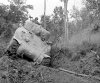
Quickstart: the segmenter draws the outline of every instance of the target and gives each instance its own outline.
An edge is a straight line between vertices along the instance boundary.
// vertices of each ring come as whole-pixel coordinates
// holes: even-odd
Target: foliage
[[[5,83],[6,80],[6,83],[29,83],[33,82],[42,83],[43,82],[44,83],[44,80],[42,78],[40,70],[39,71],[40,66],[36,66],[32,63],[30,63],[24,60],[12,60],[6,56],[2,56],[4,57],[0,58],[0,77],[1,77],[0,81],[1,83]]]
[[[80,12],[74,5],[72,11],[70,15],[71,15],[71,18],[74,18],[76,20],[80,20]]]
[[[79,30],[79,31],[86,28],[90,27],[90,25],[93,25],[97,27],[98,26],[100,26],[100,22],[99,24],[100,20],[100,10],[98,9],[100,9],[99,5],[100,7],[99,3],[100,4],[99,0],[83,0],[83,3],[84,7],[80,10],[78,10],[74,5],[71,13],[71,18],[74,19],[71,23],[74,25],[73,29],[75,26],[76,31]]]
[[[51,65],[54,67],[64,67],[69,69],[76,70],[81,73],[88,74],[92,74],[96,75],[96,74],[98,71],[94,68],[97,67],[99,68],[100,66],[100,58],[99,58],[92,53],[91,54],[91,50],[96,51],[99,55],[99,50],[100,48],[95,45],[85,42],[80,46],[77,46],[74,51],[66,48],[61,48],[61,49],[56,47],[51,49]],[[3,34],[5,34],[5,37],[9,39],[9,34],[11,34],[12,27],[12,23],[16,23],[23,22],[28,18],[28,13],[27,8],[33,9],[32,8],[34,7],[25,4],[23,1],[24,0],[9,0],[11,4],[9,5],[0,5],[0,35]],[[87,0],[86,4],[86,7],[79,11],[74,6],[71,15],[75,20],[70,22],[69,23],[69,29],[71,34],[73,34],[74,31],[78,31],[82,28],[83,29],[88,27],[90,23],[91,24],[94,23],[99,23],[99,19],[95,19],[97,18],[100,18],[99,15],[98,8],[100,8],[96,6],[97,2],[94,0]],[[52,15],[53,16],[45,16],[46,20],[46,29],[51,32],[52,37],[51,40],[55,43],[60,40],[58,39],[63,36],[64,30],[64,11],[62,7],[55,7],[54,11]],[[11,68],[11,70],[9,72],[9,79],[13,81],[14,81],[15,79],[16,83],[20,81],[21,83],[24,80],[31,79],[27,76],[29,76],[33,79],[37,79],[38,75],[37,74],[34,78],[34,75],[29,73],[31,72],[30,70],[30,68],[22,69],[24,68],[20,63],[20,65],[16,62],[18,61],[12,61],[9,68]],[[1,56],[4,51],[4,47],[6,48],[6,44],[5,46],[2,46],[3,42],[1,45],[0,52],[1,54]],[[44,16],[41,16],[41,25],[44,26]],[[39,20],[37,19],[34,21],[36,22]],[[1,52],[2,49],[1,48],[3,48],[3,52]],[[24,76],[26,75],[27,77]],[[95,67],[93,66],[95,65]],[[76,67],[77,65],[77,69]],[[16,65],[18,66],[15,66]]]
[[[58,39],[59,41],[59,37],[61,37],[64,31],[63,26],[64,28],[64,12],[62,7],[55,7],[54,12],[52,15],[53,16],[45,16],[46,24],[46,29],[51,32],[52,36],[51,40],[55,43]],[[41,19],[41,25],[44,26],[44,17],[42,14]]]
[[[28,14],[28,10],[26,9],[33,9],[33,6],[31,5],[27,5],[25,4],[25,0],[24,1],[22,0],[9,0],[10,4],[9,14],[8,15],[6,19],[11,21],[17,23],[21,21],[24,22],[27,18],[28,20],[28,15],[27,17]]]
[[[14,33],[14,31],[17,29],[13,27],[13,24],[15,24],[15,25],[21,22],[23,23],[27,18],[28,20],[28,13],[25,13],[27,12],[23,10],[23,8],[27,10],[29,8],[33,9],[28,5],[27,6],[23,0],[10,0],[10,4],[8,5],[0,4],[0,57],[1,57],[6,49],[7,46]]]
[[[51,54],[51,63],[50,63],[53,68],[55,68],[62,67],[63,61],[61,60],[66,59],[66,62],[70,60],[71,59],[73,55],[72,56],[72,51],[70,49],[66,48],[64,48],[54,47],[56,46],[52,47],[50,54]]]
[[[8,0],[10,3],[10,5],[8,5],[0,4],[0,36],[2,33],[2,37],[9,38],[11,38],[12,34],[13,36],[14,27],[13,29],[13,24],[20,23],[21,22],[22,23],[26,22],[24,21],[28,19],[28,10],[26,9],[33,9],[33,6],[31,5],[27,5],[25,4],[26,0],[25,1],[21,0]]]
[[[86,8],[89,13],[88,14],[90,18],[90,23],[93,23],[95,25],[99,25],[100,27],[99,21],[100,23],[100,1],[98,0],[87,0],[83,3],[85,3]]]

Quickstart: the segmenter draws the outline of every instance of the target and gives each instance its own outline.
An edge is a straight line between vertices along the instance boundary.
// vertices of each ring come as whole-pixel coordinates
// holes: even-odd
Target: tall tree
[[[59,40],[59,36],[60,38],[64,32],[64,11],[62,7],[61,6],[59,7],[55,7],[52,15],[51,16],[47,16],[47,14],[45,17],[46,29],[51,32],[52,37],[51,40],[55,43],[57,43],[55,42]],[[44,14],[43,16],[42,14],[41,19],[40,21],[42,26],[44,27]]]
[[[69,39],[68,36],[68,9],[67,11],[68,0],[60,0],[64,2],[64,10],[65,18],[64,16],[65,20],[64,21],[65,25],[64,23],[65,27],[65,40],[64,44],[66,44],[64,45],[65,47],[67,43],[68,44]],[[66,21],[67,19],[67,23]]]
[[[44,0],[44,27],[46,30],[46,16],[45,18],[46,14],[46,0]]]
[[[25,21],[28,17],[28,10],[26,9],[33,9],[33,6],[32,5],[28,5],[26,4],[26,0],[22,1],[24,0],[7,0],[10,2],[10,6],[9,13],[7,19],[7,20],[11,20],[12,22],[16,22],[16,23],[20,21]]]

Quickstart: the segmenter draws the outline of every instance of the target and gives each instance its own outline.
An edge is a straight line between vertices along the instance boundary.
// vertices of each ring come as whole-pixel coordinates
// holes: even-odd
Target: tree
[[[65,42],[64,46],[66,46],[66,42],[68,43],[68,14],[67,8],[68,0],[60,0],[64,2],[64,11],[65,17],[63,18],[65,18],[64,22],[65,24],[64,23],[65,27]],[[67,18],[67,23],[66,21]],[[66,41],[66,40],[67,40],[67,41]]]
[[[7,33],[10,35],[12,35],[14,31],[13,24],[20,23],[20,22],[24,23],[26,19],[27,21],[28,17],[28,10],[26,9],[30,8],[28,9],[32,9],[34,8],[30,5],[26,5],[25,2],[26,0],[25,1],[21,0],[9,0],[10,4],[11,5],[8,5],[0,4],[0,36],[2,33],[4,37]]]
[[[73,6],[70,16],[71,14],[71,18],[74,18],[75,22],[76,21],[80,20],[80,12],[76,7],[75,5]]]
[[[16,6],[18,9],[19,10],[25,13],[25,12],[28,13],[28,10],[26,9],[33,9],[33,6],[32,5],[28,5],[26,4],[26,0],[7,0],[11,3],[9,4]]]
[[[8,14],[9,12],[8,13],[9,7],[8,5],[0,4],[0,35],[5,31],[7,26],[5,18]]]
[[[92,23],[96,24],[95,23],[97,24],[98,23],[100,22],[100,1],[98,0],[86,0],[86,2],[84,2],[86,7],[90,14],[92,19]],[[97,23],[97,21],[98,21],[98,22]]]
[[[96,13],[96,9],[98,8],[94,7],[93,6],[92,2],[90,5],[90,3],[86,1],[86,3],[84,0],[84,3],[85,7],[84,7],[80,10],[78,10],[74,5],[71,13],[71,17],[74,18],[74,22],[76,27],[78,27],[75,29],[79,31],[86,28],[89,28],[87,27],[92,25],[90,24],[94,24],[95,20],[97,22],[96,20],[98,19],[95,14]],[[91,0],[91,1],[92,1],[93,0]],[[92,5],[92,6],[91,7],[91,5]],[[96,5],[95,4],[95,6],[96,6]]]
[[[10,7],[8,17],[7,15],[6,19],[16,23],[21,21],[24,22],[28,17],[28,10],[26,9],[33,9],[33,6],[31,5],[27,5],[25,4],[26,0],[22,1],[24,0],[7,0],[10,2],[10,6],[8,7]]]
[[[45,18],[46,12],[46,0],[44,0],[44,28],[46,28],[46,16]]]
[[[71,15],[71,20],[72,18],[75,26],[76,31],[74,32],[77,32],[85,28],[87,28],[90,22],[88,21],[90,21],[89,18],[89,13],[86,8],[82,8],[81,10],[78,10],[74,5],[72,11],[70,15]]]
[[[47,14],[45,17],[46,29],[51,32],[52,38],[51,36],[51,40],[55,43],[57,43],[55,42],[59,40],[59,37],[61,37],[64,31],[64,27],[63,29],[64,25],[64,11],[62,7],[61,6],[59,7],[55,7],[52,15],[51,16],[47,16]],[[44,27],[44,14],[43,16],[42,14],[41,19],[40,21],[42,26]]]

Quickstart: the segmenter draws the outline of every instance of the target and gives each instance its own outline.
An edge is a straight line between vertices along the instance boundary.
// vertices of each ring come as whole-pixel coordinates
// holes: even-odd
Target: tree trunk
[[[67,8],[68,0],[64,0],[64,12],[65,16],[64,20],[65,32],[65,38],[64,41],[65,39],[64,43],[65,48],[67,46],[69,41],[68,32],[68,13]]]
[[[46,30],[46,21],[45,17],[46,11],[46,0],[44,0],[44,27]]]

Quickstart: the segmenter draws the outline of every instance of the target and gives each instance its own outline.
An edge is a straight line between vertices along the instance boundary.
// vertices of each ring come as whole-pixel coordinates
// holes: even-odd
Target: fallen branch
[[[100,81],[100,77],[89,75],[81,74],[71,71],[61,68],[58,69],[58,70],[66,72],[70,74],[74,74],[75,76],[84,77],[92,78]]]

